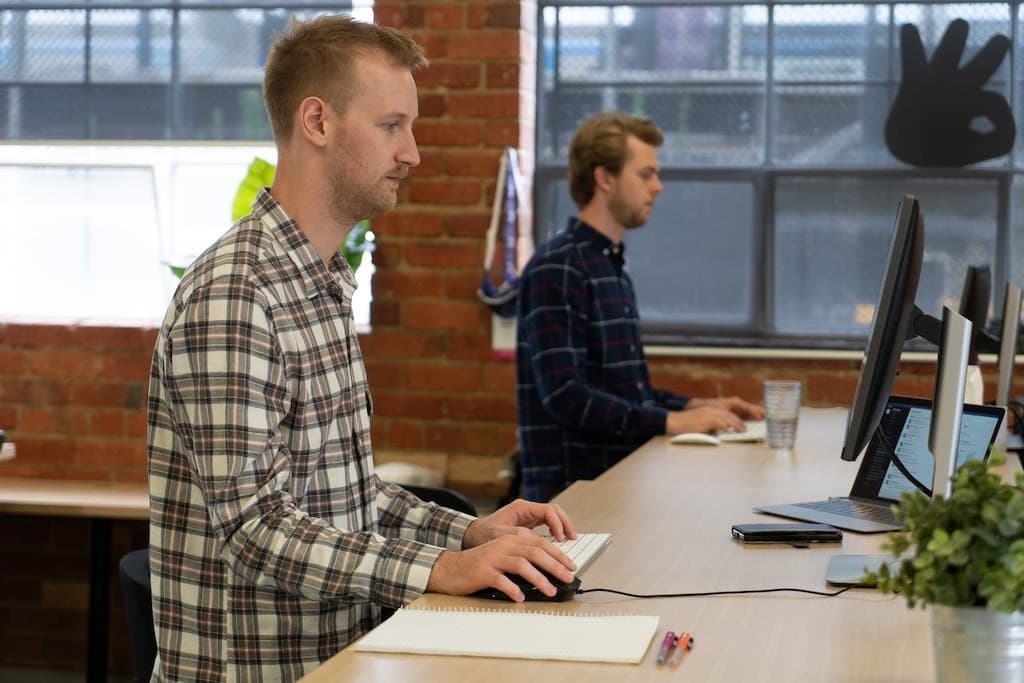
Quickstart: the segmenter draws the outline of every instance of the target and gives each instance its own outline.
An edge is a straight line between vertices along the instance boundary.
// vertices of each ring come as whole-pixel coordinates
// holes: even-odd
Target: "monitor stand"
[[[889,564],[891,571],[895,571],[900,560],[889,555],[852,555],[839,554],[831,557],[827,567],[825,579],[828,584],[842,586],[872,587],[876,584],[865,581],[865,573],[877,573],[883,564]]]

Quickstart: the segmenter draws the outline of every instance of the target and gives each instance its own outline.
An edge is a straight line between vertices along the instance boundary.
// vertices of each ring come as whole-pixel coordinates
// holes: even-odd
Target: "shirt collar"
[[[267,188],[263,188],[259,192],[253,206],[253,214],[260,220],[261,224],[271,232],[300,274],[307,296],[311,299],[329,290],[332,285],[353,291],[356,286],[355,278],[340,250],[333,255],[328,265],[324,264],[318,253],[296,222],[273,197]]]
[[[608,257],[621,268],[624,261],[625,243],[616,243],[587,223],[576,216],[569,219],[567,229],[573,241],[581,245],[587,245]]]

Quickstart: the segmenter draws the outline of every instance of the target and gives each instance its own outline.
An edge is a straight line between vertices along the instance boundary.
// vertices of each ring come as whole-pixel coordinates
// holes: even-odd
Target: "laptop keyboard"
[[[860,519],[889,524],[894,524],[898,523],[890,508],[886,506],[869,504],[846,498],[838,498],[830,500],[796,504],[796,507],[807,508],[855,519]]]

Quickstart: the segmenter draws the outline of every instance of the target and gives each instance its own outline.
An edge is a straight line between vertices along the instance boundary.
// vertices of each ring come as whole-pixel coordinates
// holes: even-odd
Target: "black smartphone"
[[[737,524],[732,526],[732,534],[734,538],[745,543],[783,543],[795,545],[802,545],[812,543],[833,543],[842,541],[842,531],[826,524],[814,523],[753,523],[751,524]]]

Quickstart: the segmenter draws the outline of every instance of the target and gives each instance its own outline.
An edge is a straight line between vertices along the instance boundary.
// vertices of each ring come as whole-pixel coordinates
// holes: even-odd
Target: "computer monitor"
[[[998,374],[995,404],[1004,408],[1009,408],[1011,399],[1013,374],[1019,329],[1019,321],[1021,308],[1022,294],[1021,288],[1007,281],[1004,293],[998,356]],[[1007,417],[1008,427],[1010,421]]]
[[[932,497],[948,497],[951,492],[951,479],[956,467],[961,428],[966,380],[973,326],[970,320],[948,308],[944,308],[942,320],[942,340],[939,348],[932,416],[929,431],[929,447],[935,460],[933,472]]]
[[[924,223],[919,203],[913,195],[905,195],[899,206],[884,276],[869,336],[862,369],[849,415],[841,458],[850,461],[856,460],[865,447],[878,424],[891,391],[904,342],[915,335],[912,319],[920,313],[914,304],[923,259]]]
[[[979,349],[978,338],[984,331],[988,316],[991,293],[991,271],[988,265],[969,265],[966,271],[963,288],[959,304],[959,314],[971,321],[973,330],[969,359],[970,364],[977,365]]]

